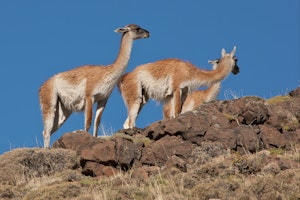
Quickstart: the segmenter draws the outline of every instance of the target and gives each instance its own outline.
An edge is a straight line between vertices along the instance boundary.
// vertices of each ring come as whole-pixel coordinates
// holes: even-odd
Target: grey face
[[[144,38],[148,38],[150,35],[149,31],[146,30],[135,24],[131,24],[127,25],[123,28],[119,28],[114,31],[117,32],[125,34],[129,32],[132,32],[134,36],[133,38],[135,39]]]
[[[146,30],[142,28],[138,27],[135,29],[133,30],[136,31],[137,38],[149,38],[150,36],[150,35],[149,31]]]

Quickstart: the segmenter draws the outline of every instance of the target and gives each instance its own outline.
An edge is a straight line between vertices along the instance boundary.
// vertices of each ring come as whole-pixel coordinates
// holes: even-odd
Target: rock
[[[206,129],[210,126],[211,122],[211,119],[209,119],[208,115],[204,113],[198,114],[200,115],[195,115],[191,112],[188,112],[188,113],[177,118],[171,119],[166,119],[155,123],[147,127],[143,130],[141,134],[154,140],[157,140],[161,138],[166,135],[181,135],[186,139],[193,138],[199,136],[203,136],[205,133]]]
[[[255,126],[249,127],[251,126],[247,126],[243,125],[245,126],[240,126],[235,128],[234,130],[237,137],[237,145],[236,150],[241,153],[249,153],[247,152],[253,153],[257,152],[263,149],[263,145],[261,142],[260,136],[258,135],[259,131],[259,129]]]
[[[132,142],[121,137],[116,137],[114,140],[116,144],[115,149],[117,157],[118,165],[119,165],[123,168],[127,169],[132,165],[134,158],[135,160],[136,149],[137,149],[135,144]],[[137,144],[138,146],[140,145],[138,144]]]
[[[249,125],[253,126],[259,124],[263,124],[268,118],[269,114],[264,100],[258,97],[247,97],[229,101],[216,101],[204,104],[197,110],[192,112],[188,112],[174,119],[166,119],[155,123],[145,128],[145,130],[140,133],[154,140],[158,140],[167,135],[180,135],[183,139],[199,145],[204,141],[220,141],[226,144],[227,147],[231,149],[243,151],[243,147],[253,152],[261,148],[261,144],[259,144],[259,136],[255,135],[260,131],[251,129],[247,126],[241,126],[244,125]],[[245,144],[245,140],[249,141],[249,144]],[[245,130],[245,134],[241,133]]]
[[[217,142],[215,141],[220,142],[224,144],[227,148],[235,150],[240,152],[241,153],[251,152],[255,152],[262,148],[261,147],[259,136],[257,135],[258,131],[253,128],[243,125],[245,126],[239,126],[232,129],[224,128],[211,128],[209,129],[204,137],[204,141]]]
[[[195,145],[189,142],[182,140],[182,138],[178,136],[172,136],[166,135],[166,136],[157,141],[153,142],[143,149],[141,160],[142,163],[147,165],[154,166],[163,166],[169,158],[175,155],[179,157],[184,159],[188,158],[191,154],[192,150],[195,146]]]
[[[83,147],[87,144],[93,143],[95,139],[91,134],[85,131],[76,131],[74,132],[65,133],[61,138],[60,137],[57,141],[56,140],[52,146],[54,147],[52,148],[60,148],[71,149],[77,152],[80,152],[82,147]]]
[[[278,96],[272,98],[267,101],[266,102],[267,108],[269,112],[270,116],[267,122],[270,125],[277,128],[277,130],[281,131],[284,130],[294,130],[300,127],[299,118],[300,120],[300,98],[292,98],[289,96]]]
[[[121,171],[126,171],[134,168],[132,174],[142,180],[148,179],[152,167],[172,169],[183,172],[187,171],[191,165],[201,159],[201,163],[207,162],[213,158],[220,156],[220,154],[227,155],[228,151],[237,151],[239,155],[258,152],[264,149],[272,148],[291,149],[295,144],[300,143],[300,108],[299,87],[291,92],[289,96],[279,96],[266,100],[258,97],[252,96],[232,100],[220,101],[214,101],[203,104],[196,110],[182,114],[176,118],[166,119],[156,122],[143,129],[136,128],[132,129],[120,130],[111,137],[103,138],[93,138],[92,135],[84,131],[77,131],[63,135],[60,139],[53,144],[53,148],[63,148],[75,150],[81,159],[82,173],[91,176],[110,176]],[[249,163],[237,162],[241,170],[252,171],[243,167],[249,167]],[[265,167],[265,173],[269,172],[276,171],[276,164]],[[289,164],[281,164],[285,167]]]
[[[276,148],[283,148],[286,146],[287,142],[282,134],[276,129],[270,126],[264,125],[259,125],[261,132],[261,138],[265,148],[275,147]]]
[[[81,154],[81,160],[82,166],[84,170],[84,173],[97,176],[107,174],[115,173],[115,170],[111,168],[118,168],[126,171],[130,168],[133,163],[135,156],[135,144],[121,137],[117,137],[110,140],[105,140],[97,138],[96,142],[90,144],[86,144],[82,149]],[[102,167],[107,165],[109,168]],[[99,166],[103,166],[99,169],[98,168]]]
[[[141,134],[153,140],[157,140],[161,138],[167,134],[164,130],[164,126],[161,126],[161,124],[169,120],[170,119],[164,119],[164,120],[157,122],[156,122],[145,128],[145,129]]]
[[[300,144],[300,129],[298,129],[294,131],[288,131],[284,130],[283,133],[283,135],[287,142],[288,140],[290,144],[290,145],[299,144]]]
[[[96,162],[88,161],[87,161],[84,166],[82,170],[82,173],[85,175],[94,177],[105,176],[112,176],[117,174],[121,171],[111,166],[104,165]]]
[[[131,129],[122,129],[117,132],[119,132],[123,133],[127,135],[134,136],[132,135],[140,134],[141,131],[142,133],[142,129],[135,127]]]
[[[210,128],[205,135],[204,140],[204,141],[215,142],[220,142],[224,144],[227,148],[232,149],[236,149],[237,147],[237,138],[234,129],[224,128]]]
[[[111,174],[116,173],[117,169],[128,170],[131,166],[133,164],[133,160],[141,154],[140,143],[136,143],[136,144],[131,141],[118,136],[116,137],[106,139],[99,137],[100,138],[95,138],[87,132],[83,131],[78,131],[74,132],[65,134],[53,144],[53,148],[68,148],[76,151],[81,158],[81,165],[83,169],[82,173],[92,176],[113,175]]]
[[[228,106],[223,109],[228,112],[232,113],[241,117],[241,123],[247,125],[263,124],[267,119],[268,117],[268,111],[265,105],[265,100],[261,98],[257,97],[245,97],[243,98],[238,99],[231,101],[230,101]]]
[[[213,111],[214,113],[218,112],[222,113],[226,116],[227,116],[229,120],[237,120],[237,118],[240,124],[250,125],[261,124],[265,122],[267,120],[268,116],[268,111],[265,105],[265,100],[261,98],[254,96],[248,96],[250,97],[246,97],[233,100],[222,101],[216,102],[217,110],[214,105],[212,112]],[[202,106],[198,109],[202,110]],[[209,112],[209,108],[205,111]]]
[[[81,159],[83,162],[86,161],[91,161],[99,163],[104,164],[111,166],[116,166],[117,164],[117,157],[115,149],[116,144],[114,141],[108,140],[110,141],[101,140],[100,142],[100,139],[98,143],[92,143],[89,145],[87,145],[82,149],[81,154]]]
[[[298,88],[290,92],[289,93],[290,96],[295,97],[300,97],[300,87],[298,87]]]

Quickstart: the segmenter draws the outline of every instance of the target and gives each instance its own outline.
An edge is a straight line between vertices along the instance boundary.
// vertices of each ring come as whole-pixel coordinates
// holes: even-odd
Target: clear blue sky
[[[40,108],[38,98],[38,90],[42,83],[55,74],[64,71],[86,64],[101,64],[106,65],[113,62],[118,52],[121,35],[114,32],[116,28],[132,23],[137,24],[150,31],[150,38],[135,41],[127,71],[131,71],[138,65],[166,58],[178,58],[189,61],[202,68],[211,69],[208,60],[220,57],[222,47],[229,51],[236,45],[237,49],[236,55],[239,59],[238,64],[241,71],[237,76],[231,75],[223,81],[221,91],[217,99],[232,99],[231,92],[240,97],[251,95],[267,98],[277,95],[283,95],[300,85],[299,46],[299,28],[300,8],[298,0],[255,0],[251,1],[229,0],[218,0],[164,1],[160,0],[146,1],[103,1],[53,0],[49,1],[33,0],[0,0],[0,65],[1,69],[0,88],[1,93],[0,142],[0,154],[13,148],[42,146],[43,142],[42,133],[43,128]],[[119,93],[116,88],[109,99],[102,118],[102,124],[105,132],[111,133],[121,129],[126,116],[126,109]],[[161,106],[152,101],[145,106],[137,121],[137,126],[142,128],[162,118]],[[51,144],[66,132],[83,129],[84,117],[82,113],[73,113],[63,126],[51,138]]]

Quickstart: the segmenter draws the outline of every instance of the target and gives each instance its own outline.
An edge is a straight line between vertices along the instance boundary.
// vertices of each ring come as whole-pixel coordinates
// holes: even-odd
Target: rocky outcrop
[[[247,97],[226,101],[216,101],[204,104],[197,110],[182,115],[177,118],[158,121],[143,129],[135,129],[121,130],[109,137],[94,138],[90,133],[83,131],[77,131],[65,134],[53,144],[53,149],[37,148],[26,148],[14,149],[0,156],[0,199],[132,199],[155,199],[159,197],[167,199],[242,199],[300,199],[299,187],[300,169],[300,127],[299,123],[300,115],[300,87],[285,96],[277,96],[267,100],[257,97]]]
[[[151,173],[155,173],[156,167],[175,167],[182,171],[186,171],[189,166],[198,159],[200,155],[205,155],[211,158],[216,157],[219,152],[235,151],[240,154],[259,152],[264,149],[274,148],[287,149],[291,148],[295,144],[300,143],[300,88],[290,92],[288,96],[277,96],[267,100],[257,97],[246,97],[234,100],[216,101],[204,104],[197,110],[183,114],[176,118],[172,119],[165,119],[154,123],[144,129],[120,130],[111,137],[107,138],[93,138],[88,132],[80,131],[63,135],[59,140],[54,143],[53,147],[71,149],[75,151],[81,160],[82,173],[91,176],[96,176],[111,175],[121,171],[126,171],[134,167],[139,173],[133,173],[133,175],[140,174],[144,178]]]
[[[116,172],[120,170],[126,171],[132,165],[134,160],[136,159],[138,144],[134,144],[133,142],[122,137],[106,138],[108,139],[99,138],[95,138],[87,132],[83,131],[77,131],[79,132],[68,133],[63,136],[57,141],[53,145],[54,148],[65,148],[74,150],[81,158],[81,165],[83,169],[82,173],[88,175],[95,176],[108,175],[112,175]]]

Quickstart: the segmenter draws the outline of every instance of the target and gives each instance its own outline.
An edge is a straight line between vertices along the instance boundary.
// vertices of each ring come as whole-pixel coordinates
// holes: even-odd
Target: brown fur
[[[141,38],[145,38],[149,37],[149,32],[133,24],[131,24],[121,28],[116,29],[116,32],[123,33],[120,48],[118,56],[112,65],[106,66],[97,65],[93,66],[88,65],[76,68],[53,76],[42,85],[39,91],[40,103],[43,115],[44,129],[43,133],[44,139],[44,147],[50,147],[50,135],[58,129],[62,125],[72,112],[85,111],[85,130],[88,131],[91,125],[93,110],[93,104],[97,102],[97,106],[93,133],[95,137],[97,136],[100,119],[108,98],[111,94],[112,90],[125,70],[129,61],[133,40]]]
[[[185,112],[194,110],[201,106],[204,102],[208,102],[214,100],[215,100],[216,96],[209,98],[210,94],[216,92],[216,90],[219,90],[220,84],[221,83],[216,83],[213,85],[205,90],[201,90],[193,91],[192,93],[188,94],[182,106],[181,113],[185,113]]]
[[[235,52],[235,48],[230,54],[226,54],[224,48],[222,51],[222,57],[219,62],[217,69],[208,71],[200,69],[188,62],[177,59],[167,59],[142,65],[136,68],[136,69],[122,77],[122,79],[118,85],[123,98],[128,110],[128,117],[125,122],[123,128],[133,128],[135,125],[135,120],[143,105],[151,98],[157,101],[161,101],[165,103],[164,114],[164,118],[177,117],[181,111],[182,101],[186,96],[188,91],[192,91],[201,86],[213,84],[222,80],[233,70],[236,64],[233,58]]]

